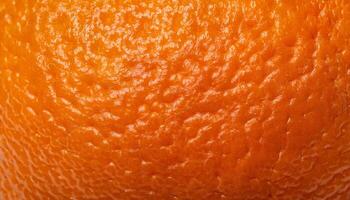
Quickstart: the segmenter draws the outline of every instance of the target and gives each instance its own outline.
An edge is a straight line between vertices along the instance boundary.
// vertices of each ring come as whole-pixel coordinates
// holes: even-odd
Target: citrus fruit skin
[[[319,199],[346,200],[350,198],[350,0],[306,0],[302,1],[284,0],[249,1],[238,0],[170,1],[60,0],[0,0],[0,199],[8,200],[33,199],[114,199],[121,200],[136,199],[193,200],[208,199],[212,200]]]

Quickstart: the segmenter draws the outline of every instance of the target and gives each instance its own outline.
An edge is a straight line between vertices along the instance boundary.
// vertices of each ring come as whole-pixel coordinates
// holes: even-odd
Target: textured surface
[[[153,199],[176,200],[224,199],[231,200],[300,199],[349,200],[350,194],[350,1],[344,0],[272,0],[260,1],[226,0],[143,1],[89,0],[0,0],[0,200],[39,199]]]

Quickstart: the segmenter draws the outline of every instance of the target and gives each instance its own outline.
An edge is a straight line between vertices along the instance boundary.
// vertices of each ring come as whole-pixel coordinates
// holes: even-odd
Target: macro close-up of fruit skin
[[[246,0],[56,0],[0,0],[0,200],[70,199],[75,200],[277,200],[350,200],[350,1],[346,0]]]

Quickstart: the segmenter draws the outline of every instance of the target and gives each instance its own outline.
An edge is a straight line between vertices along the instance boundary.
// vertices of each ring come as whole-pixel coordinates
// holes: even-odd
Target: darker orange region
[[[65,199],[168,200],[253,200],[316,199],[349,200],[350,193],[350,2],[338,0],[282,1],[273,0],[261,1],[222,0],[210,1],[119,1],[99,0],[93,1],[71,0],[52,1],[34,0],[1,0],[0,8],[0,199],[9,200]]]

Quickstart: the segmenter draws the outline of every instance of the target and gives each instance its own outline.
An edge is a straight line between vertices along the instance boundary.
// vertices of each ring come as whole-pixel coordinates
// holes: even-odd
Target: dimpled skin
[[[67,199],[166,200],[256,200],[313,199],[350,200],[350,1],[344,0],[275,0],[255,1],[233,0],[183,0],[145,0],[95,0],[0,0],[0,199],[7,200]]]

